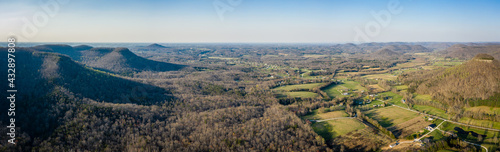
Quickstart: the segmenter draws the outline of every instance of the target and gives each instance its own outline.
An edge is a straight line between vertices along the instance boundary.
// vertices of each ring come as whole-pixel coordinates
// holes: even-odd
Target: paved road
[[[483,127],[471,125],[467,124],[454,121],[453,121],[446,119],[436,116],[428,114],[423,113],[415,110],[412,110],[408,108],[406,108],[396,105],[393,104],[392,106],[398,107],[404,109],[414,112],[418,113],[431,117],[438,119],[439,119],[452,123],[461,125],[471,127],[482,129],[494,131],[500,132],[500,129],[496,129]]]
[[[317,122],[321,122],[330,120],[343,119],[352,119],[356,117],[336,117],[338,118],[333,118],[321,120],[309,120],[312,121]]]

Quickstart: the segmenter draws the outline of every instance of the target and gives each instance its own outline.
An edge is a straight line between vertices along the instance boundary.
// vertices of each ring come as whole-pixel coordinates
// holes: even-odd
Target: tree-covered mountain
[[[116,77],[106,73],[89,68],[75,62],[67,56],[53,53],[43,52],[37,51],[31,48],[16,48],[15,56],[16,64],[15,88],[19,91],[16,93],[15,112],[17,139],[19,146],[17,151],[28,151],[35,146],[40,146],[40,142],[48,138],[54,134],[61,125],[67,125],[73,123],[69,121],[77,117],[77,112],[94,107],[88,104],[126,104],[149,105],[158,105],[167,104],[173,100],[173,97],[167,95],[169,91],[158,87],[133,81],[127,79]],[[7,150],[6,136],[2,136],[0,151],[11,151],[15,149]],[[0,116],[0,124],[6,125],[10,118],[5,113]],[[0,54],[7,56],[7,48],[0,48]],[[9,104],[0,104],[0,109],[9,109]],[[5,135],[8,130],[3,126],[0,132]],[[7,60],[1,60],[1,65],[7,65]],[[1,85],[2,90],[8,90],[7,85]],[[7,66],[1,66],[0,70],[7,71]],[[1,78],[7,80],[7,74],[2,74]],[[1,93],[5,98],[9,93]],[[71,134],[73,137],[77,134]]]
[[[97,68],[102,69],[116,73],[127,73],[145,71],[173,71],[181,69],[184,66],[180,65],[150,60],[140,57],[136,55],[126,48],[94,48],[86,51],[82,51],[84,55],[85,59],[82,58],[80,61],[85,64],[89,66]]]
[[[67,55],[73,59],[91,67],[98,68],[105,71],[121,74],[129,74],[134,72],[149,71],[173,71],[178,70],[184,67],[183,65],[169,63],[150,60],[144,58],[136,55],[126,48],[94,48],[90,46],[86,45],[81,45],[73,47],[66,45],[40,45],[30,48],[38,51],[59,53]]]
[[[73,93],[98,101],[121,103],[132,103],[148,105],[164,101],[169,98],[163,95],[169,93],[163,89],[149,85],[140,83],[122,78],[112,76],[103,72],[86,67],[83,65],[75,62],[70,58],[64,55],[37,51],[30,48],[19,48],[16,52],[16,58],[19,62],[16,66],[16,72],[19,76],[17,79],[18,85],[24,92],[29,93],[35,92],[35,96],[39,96],[43,94],[48,93],[56,87],[62,87]],[[139,89],[148,92],[148,95],[142,95],[133,92]],[[0,50],[4,54],[6,54],[6,48]],[[38,91],[47,91],[40,94]],[[135,94],[140,96],[131,97]],[[0,68],[7,68],[3,66]]]

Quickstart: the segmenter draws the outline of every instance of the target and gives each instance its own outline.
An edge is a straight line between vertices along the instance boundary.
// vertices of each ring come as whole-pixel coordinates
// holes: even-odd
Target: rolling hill
[[[366,54],[366,58],[368,59],[375,60],[394,60],[399,59],[402,55],[401,53],[395,52],[391,50],[387,49],[380,49],[372,53],[368,54]]]
[[[428,94],[440,101],[444,101],[451,105],[457,104],[462,104],[467,100],[485,100],[500,93],[500,62],[493,57],[487,54],[479,54],[465,63],[457,66],[445,69],[439,69],[431,71],[421,71],[403,75],[404,83],[409,83],[410,87],[419,94]]]
[[[421,45],[389,45],[382,48],[384,49],[388,49],[395,52],[402,53],[414,53],[425,52],[429,52],[433,51]]]
[[[372,55],[383,56],[385,57],[390,56],[398,56],[402,54],[397,52],[396,52],[389,49],[383,48],[385,49],[381,49],[373,53],[372,54]]]
[[[476,54],[483,53],[488,54],[492,56],[497,59],[500,59],[500,45],[496,44],[488,45],[472,45],[456,44],[441,52],[445,55],[449,57],[465,59],[469,59],[473,58]]]
[[[388,49],[392,51],[404,54],[405,53],[411,53],[428,52],[432,52],[432,50],[425,47],[417,43],[418,44],[412,43],[397,42],[381,43],[377,43],[371,42],[373,43],[366,43],[358,44],[358,45],[350,43],[342,44],[338,44],[332,47],[334,48],[338,50],[339,50],[352,53],[371,53],[384,49]]]

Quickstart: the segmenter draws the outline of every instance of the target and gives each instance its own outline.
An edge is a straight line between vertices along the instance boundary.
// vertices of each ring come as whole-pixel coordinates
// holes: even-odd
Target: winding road
[[[471,127],[487,130],[495,131],[500,132],[500,129],[489,128],[485,127],[476,126],[467,124],[454,121],[453,121],[446,119],[436,116],[428,114],[423,113],[418,111],[407,108],[406,108],[396,105],[393,104],[392,106],[398,107],[404,109],[414,112],[425,115],[431,117],[452,123],[461,125]]]
[[[478,126],[470,125],[454,121],[449,121],[451,120],[446,119],[436,116],[428,114],[423,113],[415,110],[412,110],[408,108],[406,108],[399,106],[393,104],[392,106],[395,106],[404,109],[421,114],[423,114],[427,116],[432,117],[434,118],[443,120],[435,129],[428,133],[422,136],[418,139],[414,140],[417,141],[418,141],[422,138],[429,134],[433,131],[437,129],[440,130],[438,127],[445,122],[448,122],[457,124],[465,126],[471,127],[488,130],[500,132],[500,130],[498,129],[482,127]],[[463,142],[477,146],[479,146],[483,148],[488,152],[488,150],[486,147],[479,144],[474,143],[463,140]]]

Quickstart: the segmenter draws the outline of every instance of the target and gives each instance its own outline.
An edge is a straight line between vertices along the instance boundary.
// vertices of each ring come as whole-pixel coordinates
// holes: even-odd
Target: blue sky
[[[500,41],[500,1],[477,1],[455,0],[432,1],[416,0],[384,0],[376,1],[360,0],[346,1],[324,0],[290,0],[286,1],[272,0],[171,0],[164,1],[156,0],[105,0],[26,0],[22,2],[16,1],[6,1],[0,2],[0,16],[5,22],[0,22],[0,35],[5,38],[14,34],[20,41],[33,42],[166,42],[170,43],[181,42],[251,42],[320,43],[367,42],[386,42],[397,41],[402,42],[417,41],[422,42],[445,41],[461,42]],[[388,4],[399,3],[396,8],[402,9],[399,13],[389,13],[390,19],[384,27],[371,13],[389,12]],[[45,4],[55,4],[59,7],[58,11],[50,16],[50,12],[45,11],[43,6],[50,6],[48,10],[54,10],[52,5]],[[219,15],[214,3],[229,10]],[[359,35],[365,35],[362,39]],[[39,24],[35,23],[38,18]],[[36,20],[32,18],[38,16]]]

